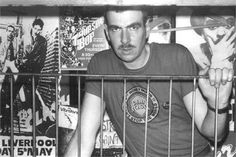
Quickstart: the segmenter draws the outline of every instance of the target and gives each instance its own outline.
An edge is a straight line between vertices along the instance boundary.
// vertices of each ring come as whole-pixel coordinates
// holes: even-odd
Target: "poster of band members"
[[[35,116],[36,126],[35,130],[36,134],[36,155],[48,157],[51,156],[55,156],[55,97],[55,78],[44,75],[46,73],[58,73],[59,37],[58,31],[59,17],[54,15],[57,11],[53,8],[48,9],[30,7],[32,8],[1,8],[0,19],[0,71],[7,75],[1,75],[0,82],[0,157],[6,157],[10,156],[10,136],[13,131],[14,139],[13,143],[14,147],[14,156],[21,157],[33,156],[33,142],[32,138],[33,118],[33,105],[35,105]],[[32,77],[31,73],[42,74]],[[11,117],[11,110],[13,110],[13,117]],[[16,73],[16,75],[8,75],[8,74]],[[34,89],[32,83],[34,79]],[[12,123],[13,129],[10,128]],[[20,75],[26,73],[28,75]],[[34,97],[32,93],[35,93]]]
[[[212,50],[212,44],[220,50],[222,44],[232,44],[226,42],[229,40],[224,40],[224,36],[228,33],[230,38],[232,34],[230,32],[235,26],[235,16],[234,8],[229,7],[225,8],[224,7],[216,8],[218,7],[204,8],[189,8],[182,8],[177,12],[176,19],[176,27],[183,27],[187,30],[177,31],[176,34],[176,42],[185,45],[189,49],[193,56],[199,68],[200,69],[204,69],[209,65],[211,61],[211,57],[214,53]],[[217,157],[232,157],[236,156],[236,125],[235,96],[235,87],[232,93],[232,99],[230,104],[229,113],[229,133],[224,142],[220,146],[217,153]],[[227,56],[228,61],[232,61],[236,58],[233,56]],[[222,53],[228,53],[223,50]],[[232,47],[235,49],[235,46]]]
[[[61,43],[60,68],[63,70],[86,70],[89,62],[91,58],[95,53],[108,48],[108,44],[105,37],[103,25],[104,21],[103,17],[99,16],[89,15],[89,11],[84,11],[82,8],[81,10],[77,9],[76,11],[71,8],[67,9],[60,9],[60,35]]]

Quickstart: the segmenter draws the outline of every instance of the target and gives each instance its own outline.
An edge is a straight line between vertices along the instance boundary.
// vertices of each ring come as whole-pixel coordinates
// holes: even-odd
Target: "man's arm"
[[[195,121],[196,124],[201,133],[207,137],[212,140],[214,140],[215,118],[215,111],[209,109],[210,107],[215,109],[216,97],[216,88],[220,89],[219,90],[219,109],[222,109],[228,106],[230,94],[232,89],[233,70],[229,68],[224,68],[222,69],[211,69],[208,71],[209,77],[209,79],[205,78],[200,78],[199,81],[199,87],[201,88],[196,90]],[[228,113],[226,109],[226,112],[220,113],[218,114],[217,135],[219,140],[224,137],[225,133],[226,133],[227,119],[227,117]],[[192,110],[193,92],[191,92],[184,97],[184,101],[187,109],[191,116],[193,115]]]
[[[101,112],[101,98],[92,94],[88,93],[86,93],[83,102],[82,106],[81,119],[81,154],[78,156],[85,157],[90,157],[93,151],[95,143],[97,132],[100,126],[100,114],[104,114],[102,113]],[[78,148],[79,144],[78,142],[79,132],[80,126],[78,126],[74,135],[70,143],[69,147],[68,147],[64,156],[67,157],[77,157],[78,155]]]
[[[200,89],[196,89],[196,93],[195,112],[195,123],[198,129],[203,135],[212,140],[214,140],[214,136],[215,118],[215,112],[212,111],[208,109],[207,103],[202,96],[199,90]],[[218,129],[217,131],[219,140],[224,137],[224,136],[226,132],[225,131],[227,123],[227,113],[221,113],[223,114],[218,114]],[[191,92],[184,97],[184,101],[187,109],[191,116],[193,116],[192,109],[192,104],[193,98],[192,100],[193,92]]]
[[[1,43],[3,44],[0,44],[0,65],[1,63],[0,67],[0,71],[2,71],[3,70],[6,59],[7,52],[7,48],[5,43]]]
[[[210,69],[207,68],[200,71],[199,75],[204,75],[208,72],[209,79],[201,78],[199,80],[199,88],[196,92],[196,105],[195,118],[195,122],[200,132],[210,139],[214,139],[215,118],[216,90],[217,87],[219,91],[219,109],[225,109],[229,104],[229,99],[232,89],[232,82],[234,73],[233,72],[233,62],[229,61],[229,57],[233,55],[235,50],[234,45],[235,45],[233,41],[235,40],[236,34],[234,31],[234,26],[230,30],[218,43],[214,43],[212,39],[209,36],[206,38],[210,47],[212,54],[211,63],[209,66]],[[227,120],[227,116],[228,114],[227,109],[222,113],[219,113],[217,119],[218,119],[217,130],[218,136],[217,134],[219,140],[224,137],[226,132]],[[192,116],[192,93],[190,93],[184,97],[184,101],[186,105],[188,111]]]

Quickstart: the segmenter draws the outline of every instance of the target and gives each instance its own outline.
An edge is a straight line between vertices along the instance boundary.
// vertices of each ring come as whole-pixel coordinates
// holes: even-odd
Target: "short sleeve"
[[[198,74],[197,66],[192,55],[187,48],[183,47],[183,53],[180,54],[183,54],[179,56],[180,61],[181,60],[179,69],[181,69],[181,75],[190,76],[197,76]],[[194,90],[194,80],[192,79],[187,79],[182,82],[181,83],[181,87],[182,95],[183,97],[189,93]]]
[[[97,96],[101,97],[101,78],[93,76],[89,76],[87,77],[86,78],[85,91],[88,93],[93,94]],[[101,68],[99,64],[98,58],[95,56],[97,55],[93,56],[89,64],[88,63],[87,74],[92,75],[99,75],[100,69],[98,68]]]

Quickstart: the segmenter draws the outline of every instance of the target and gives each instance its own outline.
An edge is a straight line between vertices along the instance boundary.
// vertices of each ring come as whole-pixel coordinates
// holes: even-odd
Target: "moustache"
[[[120,44],[119,49],[128,49],[136,47],[130,44],[124,45],[125,44],[121,45]]]

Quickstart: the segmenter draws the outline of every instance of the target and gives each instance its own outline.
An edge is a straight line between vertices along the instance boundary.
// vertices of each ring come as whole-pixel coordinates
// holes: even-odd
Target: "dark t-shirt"
[[[88,74],[103,74],[128,75],[137,76],[138,80],[127,79],[126,84],[126,91],[124,94],[124,81],[118,76],[114,79],[104,79],[103,88],[103,97],[106,104],[106,109],[117,132],[121,140],[123,139],[123,122],[124,108],[126,111],[126,123],[125,127],[126,141],[126,149],[131,156],[140,157],[144,155],[145,127],[145,111],[148,85],[146,80],[141,79],[142,76],[153,75],[197,75],[197,70],[193,59],[189,51],[181,45],[173,44],[158,44],[152,43],[150,46],[151,53],[147,64],[142,68],[134,70],[127,69],[123,63],[110,49],[96,54],[92,59],[88,67]],[[170,85],[170,80],[151,79],[149,86],[148,112],[147,137],[147,156],[155,157],[160,156],[167,156],[168,146],[168,134],[170,98],[169,99]],[[171,133],[170,137],[171,143],[171,155],[176,156],[190,156],[191,150],[191,118],[184,105],[183,98],[186,94],[190,93],[193,89],[193,81],[173,80],[171,103]],[[86,92],[96,95],[101,97],[101,80],[96,81],[88,79],[86,85]],[[199,152],[207,146],[207,140],[202,137],[195,128],[195,153]],[[126,100],[126,105],[123,105],[124,97]]]

